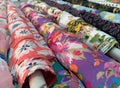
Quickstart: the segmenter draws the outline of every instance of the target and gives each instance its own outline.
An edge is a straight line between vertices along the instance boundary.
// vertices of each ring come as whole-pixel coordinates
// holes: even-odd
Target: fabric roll
[[[10,19],[8,24],[8,28],[11,34],[9,56],[9,63],[10,69],[15,81],[19,82],[18,83],[19,88],[25,88],[26,86],[29,87],[28,83],[27,82],[27,78],[37,70],[41,70],[44,75],[44,77],[48,86],[50,86],[56,81],[56,77],[55,72],[54,72],[50,63],[52,61],[56,58],[55,57],[53,53],[47,45],[43,37],[40,35],[38,33],[35,29],[31,22],[27,19],[26,18],[22,12],[20,13],[19,14],[20,10],[17,9],[14,5],[9,2],[7,6],[8,10],[8,15],[9,13],[8,19]]]
[[[106,5],[107,6],[120,8],[120,1],[118,0],[112,0],[114,1],[108,0],[95,0],[97,1],[92,0],[88,0],[88,1],[100,4]]]
[[[100,31],[94,27],[84,22],[83,19],[79,18],[78,20],[73,20],[68,23],[66,27],[67,27],[68,31],[74,32],[74,33],[78,34],[78,37],[82,40],[89,46],[95,48],[96,50],[100,50],[105,53],[107,53],[110,49],[114,47],[115,44],[117,44],[117,42],[114,38],[107,34],[101,31]]]
[[[92,13],[96,15],[98,15],[103,19],[108,20],[115,23],[120,23],[120,19],[119,21],[120,17],[120,15],[116,13],[112,13],[105,11],[95,9],[83,6],[77,4],[73,4],[63,1],[58,1],[52,0],[60,4],[67,4],[73,7],[74,8],[76,8],[78,10],[84,10],[88,12]]]
[[[71,33],[60,30],[59,31],[56,27],[56,24],[52,22],[48,22],[43,24],[42,24],[38,30],[40,34],[47,38],[46,39],[48,44],[55,54],[60,62],[64,66],[70,71],[76,74],[79,79],[84,83],[86,88],[97,88],[102,87],[100,88],[106,87],[111,88],[117,86],[117,87],[119,86],[120,78],[117,73],[119,71],[117,67],[120,65],[118,62],[114,61],[108,57],[104,55],[102,55],[104,54],[93,49],[91,49],[84,43],[80,40],[79,40]],[[39,14],[35,17],[39,19]],[[46,19],[44,18],[45,21],[49,19],[46,18]],[[36,23],[40,25],[39,21]],[[33,17],[29,17],[30,20]],[[25,9],[25,7],[23,10],[24,13]],[[113,66],[118,65],[115,67]],[[110,73],[108,72],[109,70],[110,72]],[[35,11],[34,14],[36,13]],[[29,13],[31,13],[30,11]],[[49,36],[48,34],[49,32]],[[89,72],[89,76],[88,74]],[[114,73],[116,74],[113,74]],[[114,79],[116,80],[113,80]]]
[[[7,62],[7,51],[9,47],[9,34],[7,28],[7,17],[6,6],[6,2],[4,1],[0,1],[0,77],[1,79],[0,84],[0,88],[15,88],[13,85],[13,80],[11,75],[9,69]]]
[[[119,34],[120,30],[120,24],[110,22],[106,20],[101,19],[100,17],[96,15],[89,12],[83,11],[78,11],[73,8],[70,6],[66,4],[60,6],[63,7],[64,5],[64,10],[76,16],[81,17],[88,23],[89,23],[94,26],[103,31],[112,36],[116,38],[119,43],[120,43],[120,37],[119,39],[120,35],[120,32]],[[52,5],[52,3],[54,7],[55,5],[57,8],[56,2],[52,1],[42,0],[45,1],[47,4]],[[60,10],[61,8],[58,7]],[[55,4],[53,4],[54,2]]]
[[[109,1],[108,2],[110,3],[105,4],[105,2],[103,3],[99,3],[101,2],[97,3],[94,3],[99,1],[97,0],[96,1],[94,0],[90,0],[93,2],[91,2],[87,0],[81,0],[76,2],[73,0],[72,1],[73,2],[70,2],[71,0],[70,1],[66,0],[62,0],[64,1],[68,1],[68,2],[76,4],[79,4],[83,6],[89,7],[95,9],[102,10],[114,13],[119,13],[120,11],[119,5],[118,4],[116,5],[111,4],[110,2],[113,2],[111,1],[113,0]],[[103,2],[104,0],[101,1]],[[116,1],[118,0],[114,0]],[[99,0],[100,1],[102,0]],[[116,4],[116,3],[115,2],[115,4]]]

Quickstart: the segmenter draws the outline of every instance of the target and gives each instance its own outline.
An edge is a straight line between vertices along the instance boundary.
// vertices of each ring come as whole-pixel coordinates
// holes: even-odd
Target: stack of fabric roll
[[[24,14],[11,3],[9,1],[7,6],[8,18],[8,28],[10,32],[11,36],[9,56],[9,64],[11,72],[14,78],[14,80],[18,82],[19,88],[26,88],[23,86],[29,86],[27,82],[27,81],[30,81],[25,79],[29,78],[28,77],[36,71],[38,70],[42,71],[42,74],[43,72],[48,86],[55,82],[56,78],[55,74],[51,66],[50,61],[54,60],[54,55],[47,45],[43,37],[40,35],[38,33],[35,29],[34,27],[29,20],[25,18]],[[49,77],[51,76],[52,78]]]
[[[102,52],[107,53],[113,58],[117,59],[119,62],[120,54],[119,56],[120,51],[119,46],[117,46],[120,42],[119,37],[120,32],[119,27],[120,27],[119,23],[113,23],[107,20],[102,19],[98,16],[89,12],[86,12],[82,10],[79,10],[79,11],[70,6],[72,4],[66,4],[66,2],[63,4],[62,0],[61,2],[54,1],[52,0],[50,1],[45,1],[49,4],[53,6],[55,6],[61,9],[60,11],[59,9],[55,8],[53,10],[55,9],[55,12],[51,12],[55,15],[56,15],[56,10],[59,13],[57,17],[53,17],[55,18],[59,18],[56,20],[58,21],[59,25],[61,25],[67,28],[69,32],[70,31],[76,33],[77,33],[78,36],[84,35],[84,37],[82,36],[84,42],[88,44],[89,46],[90,48],[91,46],[96,48],[97,50],[101,50]],[[80,17],[81,20],[83,17],[84,20],[82,20],[81,21],[83,26],[84,27],[81,28],[80,24],[81,24],[79,20],[79,22],[75,19],[76,17],[68,13],[69,12],[79,17]],[[85,27],[86,26],[88,28],[85,32],[85,30],[84,31],[80,31],[80,29],[85,29],[85,28],[82,28]],[[41,6],[39,3],[38,7],[40,7],[40,8],[37,8],[37,10],[41,8],[42,7]],[[46,8],[49,7],[49,6],[44,4],[45,9]],[[88,23],[90,23],[94,25],[93,27],[92,25],[88,24]],[[64,10],[68,11],[68,12],[62,11],[61,10]],[[70,16],[73,19],[69,19]],[[78,24],[74,25],[75,24],[76,21]],[[113,48],[114,44],[116,47]],[[113,40],[114,40],[113,42],[109,42]],[[89,22],[87,23],[84,21],[86,21]],[[69,25],[70,22],[71,28]],[[64,19],[63,21],[62,19],[63,17]],[[72,22],[73,25],[72,26],[71,23]],[[91,29],[93,30],[95,31],[91,31]],[[102,31],[98,31],[98,29],[100,30]],[[58,20],[59,19],[62,18],[60,19],[62,20]],[[116,38],[117,40],[117,41],[115,40]],[[96,26],[96,28],[94,27],[95,26]],[[89,40],[94,40],[92,41]],[[61,3],[62,1],[62,5]],[[35,5],[37,6],[37,4]],[[61,14],[62,12],[62,16]],[[74,18],[74,22],[73,20]],[[68,26],[67,24],[68,22]],[[83,24],[85,23],[87,24]],[[117,43],[118,40],[118,44]],[[96,31],[98,32],[95,32]],[[83,33],[80,33],[81,32]]]
[[[104,54],[106,50],[102,49],[106,44],[107,40],[114,46],[117,42],[114,38],[107,34],[101,31],[100,31],[91,25],[83,21],[83,19],[79,17],[75,17],[72,15],[64,11],[62,11],[54,7],[51,7],[45,3],[46,2],[54,6],[55,4],[56,6],[58,5],[51,0],[50,1],[44,0],[45,2],[35,3],[38,6],[27,4],[22,4],[21,8],[24,13],[30,20],[34,25],[41,35],[46,39],[49,46],[55,54],[60,63],[67,69],[73,73],[82,81],[85,88],[104,88],[102,87],[109,88],[114,88],[116,85],[118,88],[120,80],[120,79],[118,75],[112,75],[112,73],[118,73],[119,70],[117,70],[120,64],[119,62],[117,62],[110,58],[105,55]],[[98,33],[101,32],[101,34],[103,34],[103,36],[101,35],[102,38],[100,42],[96,41],[93,40],[93,45],[90,42],[90,39],[92,42],[92,39],[87,36],[87,30],[89,35],[90,30],[94,31],[92,32],[97,34],[96,35],[90,36],[93,37],[95,36],[96,38],[100,36]],[[57,24],[53,22],[52,18],[56,18]],[[98,48],[102,42],[105,42],[101,48]],[[110,49],[111,45],[109,47],[109,44],[107,48],[106,46],[105,49]],[[92,46],[94,45],[94,41],[97,44],[96,47]],[[65,31],[65,27],[68,31],[68,32]],[[75,33],[76,34],[70,33],[70,32],[70,31]],[[82,33],[84,34],[85,38],[82,35],[81,37]],[[90,47],[86,46],[89,45]],[[111,42],[112,40],[113,42],[113,43]],[[108,72],[109,70],[110,72],[110,73]],[[89,76],[88,74],[89,72]]]
[[[21,4],[20,8],[15,6],[14,4],[7,0],[0,0],[0,66],[0,75],[1,79],[0,84],[0,88],[119,88],[120,86],[120,46],[119,48],[120,42],[120,19],[120,14],[116,13],[119,12],[119,6],[116,7],[118,10],[114,13],[110,13],[115,10],[115,6],[111,7],[107,7],[108,6],[101,7],[102,5],[97,4],[92,2],[94,0],[70,0],[68,2],[61,0],[30,0]],[[94,6],[95,4],[102,8],[106,7],[104,11],[99,8],[94,9],[89,7]],[[81,4],[74,4],[73,1],[79,2]],[[86,3],[91,6],[84,7],[88,5]],[[119,3],[118,1],[113,3]],[[94,5],[89,4],[93,3]],[[110,12],[110,8],[112,9]],[[113,20],[111,16],[113,16]],[[103,1],[109,1],[105,0]]]
[[[57,88],[58,87],[66,87],[70,88],[74,87],[79,88],[84,88],[84,86],[82,85],[80,80],[72,73],[71,73],[67,70],[58,62],[53,53],[46,43],[44,38],[40,35],[31,23],[18,8],[11,3],[9,2],[7,7],[8,9],[8,28],[11,34],[10,48],[9,55],[9,64],[11,71],[11,73],[14,79],[18,84],[17,88],[39,88],[39,85],[42,79],[36,80],[31,82],[31,75],[34,75],[37,70],[40,70],[42,73],[46,82],[46,86],[44,83],[41,87],[45,87],[45,88],[49,87],[53,88],[53,87]],[[56,79],[57,76],[57,81]],[[56,84],[53,84],[54,83]]]
[[[36,5],[35,9],[39,11],[43,10],[42,13],[46,13],[45,12],[51,16],[52,16],[51,20],[55,20],[54,22],[60,23],[59,24],[59,25],[67,29],[67,31],[70,31],[76,34],[78,39],[80,39],[85,42],[88,46],[94,48],[94,49],[102,51],[104,53],[106,53],[113,58],[119,61],[120,61],[120,57],[119,52],[120,54],[120,49],[118,49],[119,47],[119,40],[118,41],[118,43],[116,39],[118,39],[119,39],[119,33],[118,33],[118,37],[114,38],[108,34],[102,31],[98,30],[99,29],[87,23],[80,17],[76,17],[72,15],[65,11],[63,11],[55,7],[51,7],[45,3],[43,1],[42,3],[36,4],[34,5]],[[55,3],[57,3],[57,0],[56,2],[52,1],[51,2],[47,1],[46,2],[50,4],[52,3],[50,2]],[[65,1],[65,5],[69,5],[66,3]],[[54,4],[57,6],[58,6],[58,4]],[[106,26],[105,24],[101,24],[104,26],[104,25]],[[60,2],[59,0],[59,3],[63,2],[62,1]],[[110,31],[113,30],[112,28]],[[117,29],[118,31],[119,32],[119,29]],[[59,6],[61,5],[60,3]],[[109,22],[108,20],[107,22]],[[67,7],[66,8],[67,10]],[[92,13],[91,14],[92,16]],[[119,28],[119,25],[118,26]]]

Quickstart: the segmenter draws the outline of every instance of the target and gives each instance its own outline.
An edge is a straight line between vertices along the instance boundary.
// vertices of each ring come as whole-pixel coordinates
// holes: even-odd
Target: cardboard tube
[[[41,71],[37,71],[33,73],[29,78],[29,84],[30,88],[47,88],[47,85],[43,75]]]
[[[119,49],[115,47],[111,49],[107,54],[114,59],[120,62],[120,49]]]

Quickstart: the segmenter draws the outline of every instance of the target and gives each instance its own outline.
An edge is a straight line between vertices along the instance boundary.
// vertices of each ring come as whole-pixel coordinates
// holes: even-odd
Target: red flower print
[[[79,50],[75,50],[73,53],[75,54],[73,55],[80,56],[82,54]]]

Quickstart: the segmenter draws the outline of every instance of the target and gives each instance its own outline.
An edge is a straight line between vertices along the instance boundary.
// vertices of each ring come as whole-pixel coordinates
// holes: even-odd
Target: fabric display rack
[[[120,0],[37,0],[29,0],[26,2],[22,2],[20,6],[16,6],[15,4],[8,0],[0,0],[0,66],[0,77],[1,79],[0,84],[0,88],[119,88],[120,86]]]

